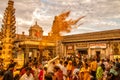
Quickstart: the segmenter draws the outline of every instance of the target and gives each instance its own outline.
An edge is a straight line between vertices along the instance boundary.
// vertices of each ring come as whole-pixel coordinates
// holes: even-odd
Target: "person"
[[[15,64],[10,64],[8,67],[8,68],[3,77],[3,80],[14,80],[13,73],[13,69],[14,71]]]
[[[39,66],[39,65],[36,61],[33,65],[32,70],[34,72],[34,76],[35,80],[38,80],[38,76],[40,71]]]
[[[64,62],[63,71],[63,79],[66,80],[67,74],[67,68],[66,67],[68,63],[67,61]]]
[[[19,74],[17,74],[14,76],[14,80],[19,80],[20,78]]]
[[[3,80],[3,76],[4,72],[2,71],[0,71],[0,80]]]
[[[2,65],[0,63],[0,80],[2,80],[5,70],[4,70]]]
[[[72,78],[72,67],[73,69],[72,61],[70,60],[67,65],[66,67],[67,71],[67,76],[68,74],[67,79],[71,80]]]
[[[27,63],[21,68],[20,73],[20,77],[26,73],[26,69],[31,66],[30,64],[32,63],[27,62],[29,63]],[[32,73],[33,77],[34,75],[34,70],[33,72],[32,67],[30,72]]]
[[[91,80],[90,69],[89,65],[87,64],[89,63],[85,63],[80,70],[79,76],[80,78],[80,80]]]
[[[103,78],[103,73],[105,69],[105,67],[103,63],[101,64],[99,64],[99,65],[96,72],[96,76],[97,80],[102,80]]]
[[[75,69],[74,68],[73,73],[72,80],[80,80],[79,75],[79,71],[80,71],[76,66]]]
[[[54,70],[54,66],[56,65],[55,59],[56,61],[59,57],[60,56],[56,56],[56,57],[48,61],[46,65],[44,66],[47,67],[47,72],[49,73],[50,72],[51,73],[52,72],[53,74]]]
[[[45,80],[53,80],[52,76],[53,75],[49,73],[45,75]]]
[[[66,68],[67,64],[65,63],[63,66],[63,62],[64,61],[60,60],[58,65],[57,66],[62,70],[64,77],[63,75],[64,80],[65,80],[65,78],[67,75],[67,69]]]
[[[34,80],[33,74],[31,72],[32,68],[31,70],[31,67],[27,67],[26,69],[26,73],[21,76],[20,80]]]
[[[92,59],[92,61],[90,65],[91,73],[92,77],[93,75],[93,80],[96,80],[96,69],[97,71],[98,64],[96,60],[97,59]]]
[[[38,75],[38,79],[40,80],[44,80],[44,69],[42,65],[40,68],[40,71]]]
[[[61,69],[59,68],[61,67],[55,66],[54,69],[54,78],[53,76],[54,80],[63,80],[63,73]]]
[[[27,68],[29,63],[28,62],[25,64],[24,65],[20,70],[20,77],[26,72],[26,68]]]

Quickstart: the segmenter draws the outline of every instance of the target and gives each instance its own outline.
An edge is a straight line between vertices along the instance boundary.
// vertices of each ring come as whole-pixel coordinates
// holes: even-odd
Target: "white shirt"
[[[21,76],[20,80],[34,80],[34,78],[32,74],[31,75],[31,72],[29,76],[27,76],[26,72],[23,76]]]

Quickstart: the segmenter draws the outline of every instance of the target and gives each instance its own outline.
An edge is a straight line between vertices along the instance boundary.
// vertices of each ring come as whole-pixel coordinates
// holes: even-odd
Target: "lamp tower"
[[[10,0],[8,2],[8,6],[5,10],[4,15],[2,22],[3,22],[2,25],[1,31],[2,37],[1,36],[2,49],[2,53],[1,57],[3,58],[5,65],[5,66],[9,63],[12,58],[13,60],[13,54],[14,42],[16,29],[15,22],[16,24],[15,18],[15,14],[14,1]]]

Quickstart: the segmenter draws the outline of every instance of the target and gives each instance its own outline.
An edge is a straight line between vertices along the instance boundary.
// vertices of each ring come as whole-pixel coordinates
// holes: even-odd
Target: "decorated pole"
[[[2,49],[2,53],[1,58],[3,58],[5,66],[7,66],[8,63],[9,65],[10,60],[13,59],[13,55],[14,41],[16,29],[15,22],[16,24],[15,18],[15,14],[14,16],[15,12],[15,8],[13,7],[14,3],[12,0],[9,0],[8,3],[8,7],[6,8],[2,22],[3,22],[1,30],[2,38],[1,36]]]

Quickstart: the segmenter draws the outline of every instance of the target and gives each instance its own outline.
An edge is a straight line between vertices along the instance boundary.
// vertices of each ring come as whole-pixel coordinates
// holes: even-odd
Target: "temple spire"
[[[37,21],[36,20],[35,25],[37,25]]]
[[[9,65],[10,60],[13,59],[13,53],[14,49],[13,51],[14,45],[15,35],[16,29],[15,22],[16,24],[15,17],[15,10],[14,6],[13,8],[14,4],[13,0],[9,0],[8,3],[8,7],[6,8],[2,22],[3,22],[2,25],[1,31],[2,37],[1,36],[2,48],[2,55],[0,57],[4,59],[5,66],[7,66],[8,63]]]
[[[12,1],[14,0],[10,0],[8,1]]]

